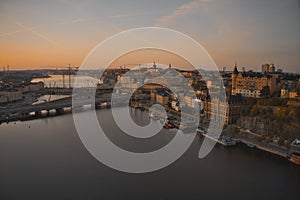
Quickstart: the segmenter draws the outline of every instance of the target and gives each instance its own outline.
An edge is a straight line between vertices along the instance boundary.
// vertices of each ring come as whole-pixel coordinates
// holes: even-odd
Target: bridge
[[[96,108],[100,108],[104,103],[106,107],[107,106],[111,106],[111,94],[103,94],[99,96],[94,97],[88,96],[84,94],[74,96],[72,97],[68,97],[43,103],[33,105],[29,105],[24,107],[19,107],[4,109],[0,109],[0,123],[3,122],[15,121],[28,119],[32,117],[30,114],[33,113],[35,118],[42,117],[42,112],[45,111],[48,113],[53,110],[54,110],[56,114],[63,114],[67,108],[74,109],[78,109],[79,110],[83,108],[83,106],[89,106]],[[129,103],[125,101],[128,97],[127,95],[123,95],[113,99],[113,104],[121,106]],[[72,104],[72,98],[74,98],[75,104]]]

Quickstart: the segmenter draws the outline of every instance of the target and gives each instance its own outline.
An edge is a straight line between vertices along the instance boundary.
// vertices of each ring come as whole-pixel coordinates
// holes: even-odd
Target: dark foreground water
[[[95,160],[87,151],[80,141],[74,126],[72,115],[68,114],[51,118],[47,118],[31,121],[0,125],[0,200],[11,199],[281,199],[300,199],[300,167],[290,163],[285,159],[254,149],[250,149],[242,145],[231,148],[225,148],[217,145],[212,152],[205,158],[200,160],[197,156],[202,140],[198,135],[193,144],[181,158],[169,166],[161,170],[146,174],[133,174],[123,173],[109,168]],[[110,110],[97,111],[102,124],[106,125],[106,130],[110,138],[116,143],[124,148],[140,152],[161,147],[172,139],[174,131],[160,133],[150,141],[143,142],[123,135],[119,129],[112,123],[109,117]],[[134,115],[138,122],[144,125],[147,121],[146,114],[136,110]]]

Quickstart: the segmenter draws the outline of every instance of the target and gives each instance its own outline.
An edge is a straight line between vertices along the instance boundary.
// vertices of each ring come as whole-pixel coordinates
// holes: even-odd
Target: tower
[[[232,78],[232,90],[235,90],[236,88],[236,79],[239,72],[238,71],[237,67],[237,63],[235,60],[235,64],[233,72],[231,76]]]
[[[234,74],[238,74],[237,64],[237,60],[236,62],[235,60],[234,71],[233,70]]]
[[[157,67],[155,62],[154,60],[153,68],[156,70]]]

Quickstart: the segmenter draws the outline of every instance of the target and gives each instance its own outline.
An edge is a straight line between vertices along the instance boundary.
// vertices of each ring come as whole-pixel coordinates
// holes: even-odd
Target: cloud
[[[4,33],[0,34],[0,37],[9,36],[13,35],[17,33],[30,31],[35,29],[35,27],[29,27],[27,28],[23,28],[15,31],[9,32]]]
[[[176,20],[176,18],[184,16],[198,11],[199,8],[205,3],[207,3],[211,1],[209,0],[196,0],[182,5],[178,8],[176,9],[169,15],[164,16],[157,20],[157,21],[155,24],[155,26],[166,26]]]
[[[47,36],[47,35],[40,32],[35,29],[37,28],[34,28],[28,27],[18,22],[15,22],[16,24],[24,30],[32,31],[31,32],[32,34],[38,37],[43,39],[44,40],[45,40],[50,43],[54,45],[58,45],[58,44]]]
[[[79,19],[75,19],[71,21],[73,23],[82,22],[86,20],[82,18],[77,18]]]

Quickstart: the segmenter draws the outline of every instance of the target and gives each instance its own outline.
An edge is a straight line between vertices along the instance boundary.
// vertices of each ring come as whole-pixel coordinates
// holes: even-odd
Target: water
[[[146,174],[127,174],[111,169],[100,163],[90,155],[82,144],[76,132],[71,114],[29,121],[6,124],[0,125],[0,199],[222,199],[300,199],[300,167],[290,163],[286,159],[269,154],[256,149],[250,149],[243,145],[231,148],[216,146],[212,152],[205,158],[200,160],[197,156],[202,140],[200,136],[196,137],[194,142],[187,152],[173,164],[161,170]],[[176,132],[167,130],[146,141],[136,140],[123,134],[111,121],[110,110],[97,110],[98,117],[102,124],[107,126],[104,128],[111,140],[123,148],[139,152],[162,147],[172,139]],[[136,111],[132,114],[139,125],[147,125],[148,119],[146,112]]]
[[[32,80],[32,82],[43,82],[46,88],[47,87],[67,87],[68,89],[69,85],[69,76],[67,75],[65,75],[65,81],[63,81],[63,76],[61,75],[51,75],[51,77],[47,78],[37,78]],[[89,76],[77,76],[71,75],[71,87],[73,87],[73,82],[74,84],[75,76],[78,80],[79,84],[83,87],[92,87],[96,85],[99,81],[99,80]]]

